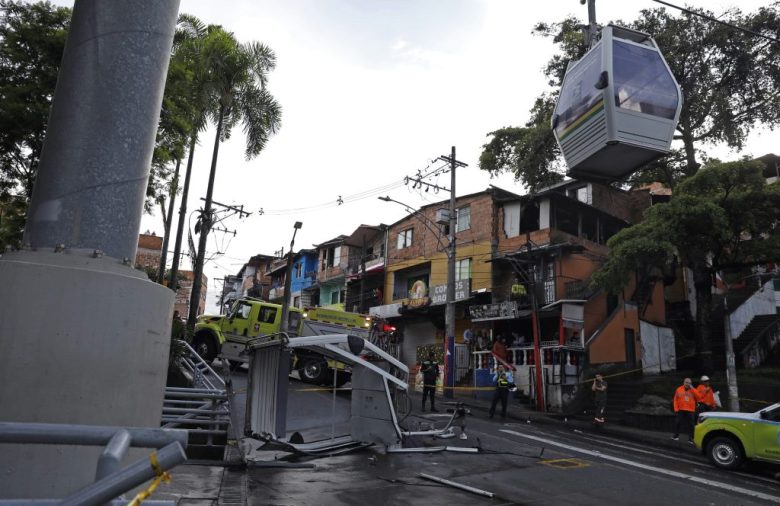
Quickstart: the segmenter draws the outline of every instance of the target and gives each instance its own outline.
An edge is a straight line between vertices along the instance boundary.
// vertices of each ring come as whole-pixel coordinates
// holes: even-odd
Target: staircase
[[[187,351],[177,358],[178,365],[193,376],[193,387],[182,388],[176,387],[166,387],[162,413],[161,426],[165,428],[183,428],[188,430],[189,436],[186,451],[188,459],[222,461],[225,455],[230,417],[228,398],[224,380],[186,343],[180,340],[179,345]]]
[[[739,337],[734,340],[734,351],[738,359],[738,364],[746,365],[746,355],[753,347],[762,345],[764,339],[769,339],[774,336],[778,332],[777,327],[780,326],[780,315],[776,314],[758,315],[753,318]],[[760,363],[755,365],[761,365]]]

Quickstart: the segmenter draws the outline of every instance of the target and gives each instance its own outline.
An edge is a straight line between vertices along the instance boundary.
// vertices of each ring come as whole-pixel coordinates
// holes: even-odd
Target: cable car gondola
[[[656,43],[648,34],[609,24],[602,31],[601,39],[579,61],[569,64],[552,119],[553,131],[569,169],[568,175],[575,178],[605,182],[620,180],[649,162],[668,153],[682,106],[681,91]]]

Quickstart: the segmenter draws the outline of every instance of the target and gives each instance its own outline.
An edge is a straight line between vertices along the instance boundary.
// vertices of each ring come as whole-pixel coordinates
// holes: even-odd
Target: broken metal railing
[[[143,428],[130,428],[103,426],[10,422],[0,422],[0,443],[17,444],[40,444],[94,446],[106,446],[96,465],[96,481],[63,499],[0,500],[0,505],[14,504],[37,505],[59,504],[67,506],[113,504],[126,504],[127,500],[119,497],[151,479],[161,477],[170,469],[186,460],[184,449],[187,444],[188,435],[186,430]],[[149,457],[141,459],[123,469],[118,468],[129,447],[157,448]],[[146,501],[148,505],[173,506],[176,501]]]
[[[178,358],[180,365],[186,370],[193,375],[193,382],[196,387],[212,390],[224,390],[225,384],[224,379],[185,341],[179,339],[177,343],[189,352],[189,356],[185,355]]]

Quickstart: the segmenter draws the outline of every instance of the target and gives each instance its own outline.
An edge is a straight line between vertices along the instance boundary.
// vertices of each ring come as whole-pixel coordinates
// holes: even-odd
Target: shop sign
[[[418,308],[430,305],[431,301],[430,297],[420,297],[422,298],[408,299],[405,307],[412,308]]]
[[[471,321],[492,320],[501,319],[513,319],[518,317],[517,303],[513,301],[504,302],[495,304],[475,305],[469,306],[468,310],[470,315]]]
[[[455,281],[455,301],[465,300],[469,298],[471,294],[471,278]],[[431,304],[434,305],[446,304],[447,292],[448,284],[443,284],[441,285],[434,285],[431,290],[432,295]]]

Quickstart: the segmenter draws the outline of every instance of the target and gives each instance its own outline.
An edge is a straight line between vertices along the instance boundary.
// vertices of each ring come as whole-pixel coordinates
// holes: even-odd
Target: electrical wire
[[[678,6],[662,0],[652,0],[655,2],[679,10],[688,14],[706,19],[742,32],[750,34],[776,43],[780,43],[780,39],[762,34],[758,32],[729,23],[693,10]]]

